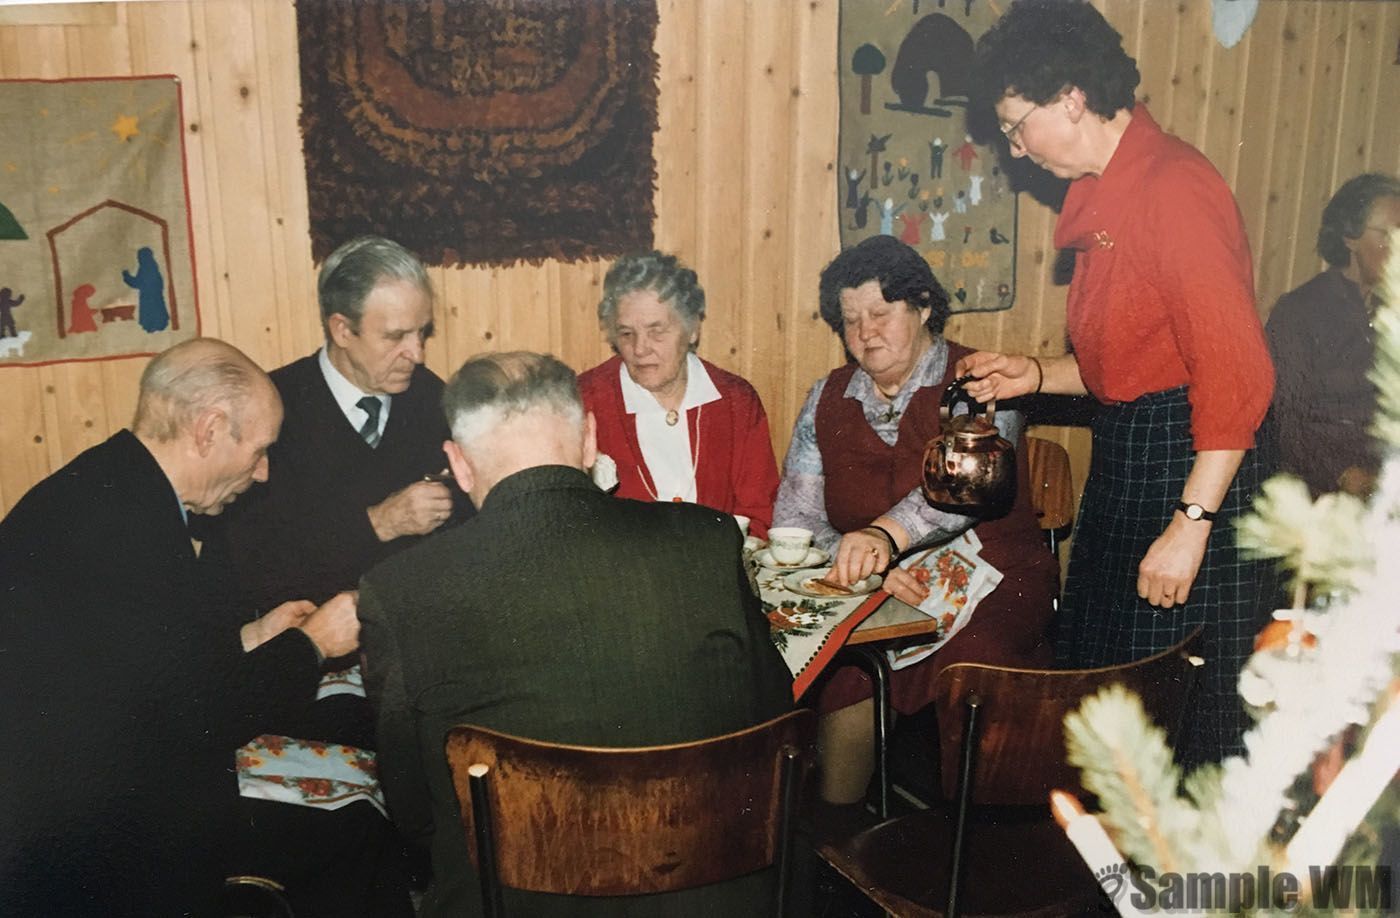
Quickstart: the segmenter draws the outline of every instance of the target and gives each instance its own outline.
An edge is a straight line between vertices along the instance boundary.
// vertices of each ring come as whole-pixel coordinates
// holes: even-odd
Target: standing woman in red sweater
[[[654,252],[621,257],[607,273],[598,312],[600,325],[617,355],[580,375],[580,388],[585,406],[596,418],[598,449],[616,461],[620,497],[644,500],[693,502],[750,519],[749,532],[766,538],[779,481],[766,414],[756,391],[747,381],[695,355],[705,314],[705,295],[694,272],[672,255]]]
[[[1203,623],[1207,664],[1183,739],[1182,756],[1193,763],[1237,753],[1247,721],[1235,690],[1239,671],[1277,596],[1268,564],[1241,559],[1234,545],[1233,520],[1245,511],[1268,471],[1253,445],[1272,395],[1273,371],[1254,301],[1251,257],[1239,210],[1225,182],[1203,154],[1160,128],[1134,94],[1140,75],[1116,31],[1089,3],[1019,0],[978,43],[978,88],[995,112],[1014,157],[1025,157],[1071,184],[1056,226],[1055,246],[1076,252],[1066,314],[1072,355],[1048,358],[978,353],[962,360],[958,369],[980,378],[968,390],[983,401],[1033,393],[1090,394],[1103,403],[1093,423],[1093,456],[1079,516],[1057,636],[1057,661],[1066,666],[1097,666],[1132,661],[1166,648]]]

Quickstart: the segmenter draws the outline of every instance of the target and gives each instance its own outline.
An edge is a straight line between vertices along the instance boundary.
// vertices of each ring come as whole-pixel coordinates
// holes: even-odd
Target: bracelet
[[[895,539],[889,531],[878,525],[872,524],[863,528],[867,531],[876,531],[883,535],[889,543],[890,547],[891,559],[895,557],[900,553]]]
[[[1038,380],[1036,388],[1032,394],[1037,395],[1041,394],[1044,381],[1044,372],[1042,364],[1036,356],[1027,355],[1029,360],[1035,364],[1038,372]]]

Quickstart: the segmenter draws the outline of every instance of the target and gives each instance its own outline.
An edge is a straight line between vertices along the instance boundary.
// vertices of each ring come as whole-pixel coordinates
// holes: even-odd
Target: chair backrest
[[[979,739],[976,750],[972,803],[1044,805],[1052,788],[1061,788],[1083,795],[1078,770],[1066,762],[1063,722],[1066,714],[1077,708],[1085,697],[1117,682],[1140,696],[1149,715],[1175,739],[1191,693],[1200,661],[1195,655],[1202,629],[1198,628],[1178,645],[1140,661],[1102,668],[1074,670],[1028,670],[962,662],[947,667],[937,677],[934,691],[939,730],[943,789],[948,800],[956,799],[968,697],[974,695],[980,700]]]
[[[738,877],[773,864],[778,858],[785,801],[782,777],[786,756],[795,751],[801,764],[810,763],[815,742],[815,714],[800,709],[745,730],[691,743],[641,748],[605,748],[539,742],[472,726],[456,726],[447,733],[446,751],[473,860],[480,868],[469,768],[483,764],[487,769],[486,797],[494,827],[494,853],[499,883],[516,889],[587,896],[615,896],[680,890]]]
[[[1057,443],[1037,437],[1026,437],[1026,443],[1031,491],[1029,497],[1041,529],[1048,531],[1062,531],[1071,525],[1074,512],[1074,498],[1069,456],[1066,450]]]

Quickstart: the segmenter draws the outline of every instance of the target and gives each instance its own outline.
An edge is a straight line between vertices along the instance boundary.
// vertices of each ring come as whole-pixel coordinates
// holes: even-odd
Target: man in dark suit
[[[370,566],[470,510],[464,496],[440,481],[424,480],[445,470],[442,446],[448,435],[440,405],[443,381],[423,366],[425,341],[432,333],[432,291],[423,264],[397,243],[378,237],[360,237],[341,246],[326,259],[317,282],[325,344],[318,352],[271,372],[287,412],[281,436],[270,452],[271,481],[251,492],[210,535],[210,552],[229,557],[250,610],[260,611],[292,598],[320,599],[353,587]],[[365,799],[331,809],[245,798],[243,828],[235,842],[249,872],[265,873],[285,884],[297,915],[333,918],[411,916],[401,845],[387,820]],[[322,741],[372,751],[372,720],[362,693],[333,693],[268,732],[302,741]],[[345,669],[357,660],[329,662],[326,669]]]
[[[582,472],[596,457],[594,421],[583,410],[574,373],[552,357],[512,352],[469,359],[449,384],[444,400],[454,438],[445,447],[453,476],[481,510],[474,519],[379,564],[361,583],[367,689],[377,714],[381,776],[396,823],[432,850],[434,881],[422,904],[422,916],[477,915],[481,906],[442,744],[448,727],[467,722],[548,741],[615,746],[666,744],[700,739],[750,726],[792,708],[791,675],[769,639],[768,626],[743,570],[740,533],[732,517],[694,504],[646,503],[608,497]],[[633,900],[577,900],[507,892],[508,911],[519,914],[678,915],[754,914],[770,887],[761,873],[734,883]]]
[[[186,527],[187,514],[216,514],[268,472],[266,451],[277,435],[283,411],[269,378],[241,353],[223,342],[196,338],[153,359],[142,376],[134,427],[87,451],[31,490],[0,524],[0,694],[6,701],[0,726],[0,910],[13,915],[205,915],[214,911],[225,871],[220,852],[233,821],[237,790],[233,775],[234,749],[258,732],[277,705],[313,696],[321,657],[353,651],[357,635],[353,595],[339,596],[316,611],[310,603],[287,603],[241,629],[221,580],[198,559]]]

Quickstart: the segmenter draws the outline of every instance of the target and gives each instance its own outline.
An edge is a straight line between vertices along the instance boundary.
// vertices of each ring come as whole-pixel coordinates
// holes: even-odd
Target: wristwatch
[[[1184,501],[1178,501],[1176,509],[1180,511],[1189,519],[1195,521],[1205,520],[1213,522],[1216,518],[1216,512],[1206,510],[1202,505],[1195,503],[1188,503]]]

